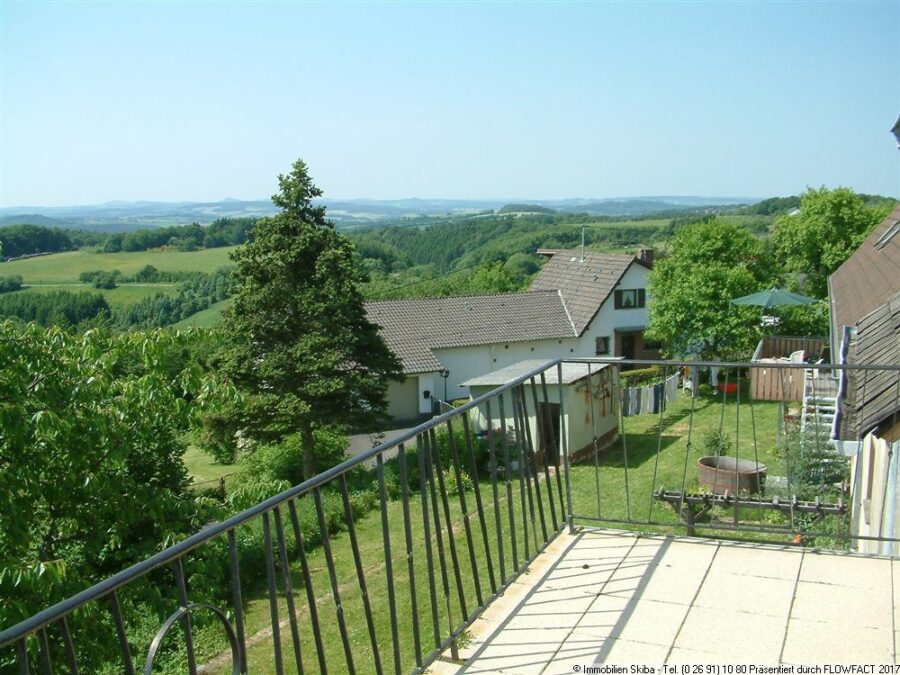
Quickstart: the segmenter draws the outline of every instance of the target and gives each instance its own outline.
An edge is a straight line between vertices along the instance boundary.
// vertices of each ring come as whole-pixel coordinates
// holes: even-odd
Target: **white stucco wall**
[[[647,277],[650,271],[642,265],[633,263],[615,289],[645,289],[645,307],[633,309],[614,309],[614,298],[612,293],[601,307],[594,319],[579,340],[576,348],[575,355],[584,357],[595,356],[595,337],[608,336],[610,340],[610,351],[609,356],[622,356],[615,352],[615,329],[643,326],[647,326],[649,319],[649,313],[648,308],[651,301],[647,286]]]
[[[447,396],[449,400],[468,397],[469,393],[468,388],[459,386],[462,382],[527,359],[553,359],[576,355],[577,342],[575,338],[568,339],[538,340],[535,341],[434,350],[434,354],[450,373],[447,383]],[[440,381],[437,395],[443,398],[443,382]]]
[[[418,378],[413,375],[400,382],[389,382],[387,391],[388,413],[391,417],[401,420],[408,420],[417,417],[419,413],[419,404]]]

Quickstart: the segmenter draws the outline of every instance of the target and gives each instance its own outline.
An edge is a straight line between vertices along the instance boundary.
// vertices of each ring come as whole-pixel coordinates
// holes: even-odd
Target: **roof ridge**
[[[572,327],[575,337],[577,337],[579,333],[577,327],[574,322],[563,295],[561,290],[557,289],[556,293],[558,294],[567,318],[569,322]]]

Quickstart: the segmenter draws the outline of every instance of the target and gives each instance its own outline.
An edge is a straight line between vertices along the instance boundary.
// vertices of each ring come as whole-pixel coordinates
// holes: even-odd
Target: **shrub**
[[[23,284],[23,278],[19,275],[12,275],[14,276],[0,277],[0,293],[12,292],[20,289]]]
[[[701,451],[704,456],[713,456],[718,457],[728,455],[731,449],[731,439],[722,429],[713,429],[704,433],[700,439],[700,444]]]

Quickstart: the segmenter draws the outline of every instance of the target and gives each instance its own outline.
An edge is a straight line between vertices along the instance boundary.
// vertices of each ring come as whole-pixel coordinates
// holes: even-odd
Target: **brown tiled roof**
[[[834,333],[839,336],[844,326],[854,326],[864,317],[875,310],[900,290],[900,218],[900,204],[898,204],[882,223],[877,226],[855,253],[830,276],[831,319]],[[886,242],[892,231],[896,234]]]
[[[863,371],[848,371],[848,386],[846,415],[842,422],[841,437],[852,439],[863,435],[900,412],[900,371],[867,370]],[[900,365],[900,293],[897,293],[887,302],[859,321],[856,338],[850,349],[847,361],[852,364]]]
[[[376,301],[365,303],[368,319],[382,328],[381,333],[388,345],[401,360],[405,374],[433,372],[443,367],[431,350],[443,348],[517,342],[532,340],[575,337],[575,331],[559,293],[554,290],[490,295]]]
[[[583,260],[580,250],[541,249],[537,252],[551,257],[531,285],[531,291],[559,290],[562,295],[579,335],[584,331],[630,266],[634,264],[643,264],[632,256],[601,253],[586,251]]]

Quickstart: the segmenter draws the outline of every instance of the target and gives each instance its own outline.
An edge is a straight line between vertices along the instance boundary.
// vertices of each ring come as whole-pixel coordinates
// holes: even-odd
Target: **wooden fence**
[[[787,401],[803,401],[805,372],[800,369],[765,368],[764,363],[768,361],[787,360],[793,352],[803,351],[807,362],[818,360],[827,344],[827,339],[818,337],[773,336],[768,336],[761,340],[753,356],[753,363],[760,363],[761,367],[751,369],[751,397],[756,400]]]

